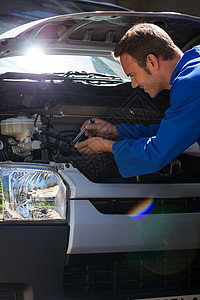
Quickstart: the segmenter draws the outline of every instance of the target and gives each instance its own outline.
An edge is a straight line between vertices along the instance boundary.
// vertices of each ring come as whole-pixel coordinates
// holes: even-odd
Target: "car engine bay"
[[[120,175],[112,154],[106,153],[89,157],[78,152],[71,143],[80,131],[80,127],[87,118],[102,118],[114,124],[124,123],[135,124],[141,123],[145,125],[159,123],[164,115],[169,103],[169,91],[165,90],[153,100],[139,88],[132,89],[130,83],[104,82],[100,80],[92,81],[80,79],[69,80],[42,78],[36,74],[33,79],[29,74],[19,75],[9,73],[0,80],[1,93],[0,98],[0,125],[1,129],[0,142],[0,161],[25,162],[32,163],[57,164],[62,163],[71,164],[92,181],[97,182],[198,182],[199,178],[196,161],[199,161],[199,157],[183,154],[168,166],[159,172],[147,175],[125,179]]]

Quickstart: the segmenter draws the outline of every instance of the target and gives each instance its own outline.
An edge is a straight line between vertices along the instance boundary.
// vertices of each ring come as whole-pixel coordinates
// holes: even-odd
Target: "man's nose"
[[[134,88],[138,87],[138,84],[136,80],[134,79],[136,78],[131,78],[132,83],[131,81],[132,88]]]

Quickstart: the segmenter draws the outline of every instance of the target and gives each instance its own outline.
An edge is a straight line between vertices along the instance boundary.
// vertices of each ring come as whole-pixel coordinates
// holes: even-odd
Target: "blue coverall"
[[[123,177],[130,177],[154,172],[159,170],[165,166],[191,145],[200,139],[200,45],[199,45],[186,52],[179,61],[175,68],[170,80],[170,85],[172,85],[170,92],[170,101],[169,108],[166,110],[165,115],[160,124],[146,126],[142,125],[127,125],[129,124],[116,125],[119,135],[124,139],[114,143],[112,148],[115,160],[118,166],[119,171]]]

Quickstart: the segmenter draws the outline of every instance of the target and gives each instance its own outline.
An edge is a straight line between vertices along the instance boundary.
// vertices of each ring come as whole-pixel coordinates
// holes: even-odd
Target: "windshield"
[[[72,55],[42,55],[38,53],[33,55],[31,54],[0,59],[0,74],[3,74],[7,72],[33,73],[65,73],[70,71],[75,72],[73,71],[92,73],[102,73],[102,74],[118,76],[119,77],[126,81],[129,81],[129,79],[124,73],[120,63],[111,57],[82,56]]]

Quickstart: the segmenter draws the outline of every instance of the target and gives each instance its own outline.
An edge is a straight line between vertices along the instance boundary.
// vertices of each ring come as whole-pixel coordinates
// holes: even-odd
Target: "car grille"
[[[74,255],[69,258],[69,261],[65,268],[64,279],[64,285],[65,293],[79,299],[87,296],[92,299],[122,299],[143,298],[176,295],[193,294],[200,290],[200,252],[196,250],[183,250],[179,251],[164,251],[131,253],[99,255],[94,256],[90,255]]]
[[[157,198],[158,199],[148,198],[132,198],[128,199],[128,198],[123,199],[119,198],[113,199],[110,198],[106,199],[107,198],[90,199],[90,201],[96,209],[100,212],[104,214],[129,214],[129,212],[135,208],[142,206],[140,205],[145,205],[145,203],[152,203],[152,210],[147,212],[151,214],[186,213],[195,213],[200,212],[200,197],[194,197],[192,198],[165,198],[161,199]]]
[[[0,289],[0,300],[17,300],[16,294],[14,290],[13,289],[1,288]]]

